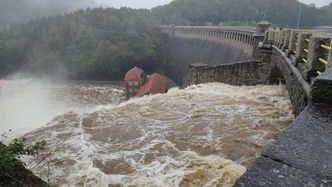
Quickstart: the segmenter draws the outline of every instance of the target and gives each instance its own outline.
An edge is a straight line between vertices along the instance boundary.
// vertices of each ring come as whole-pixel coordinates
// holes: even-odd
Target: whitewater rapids
[[[246,168],[261,152],[268,144],[275,140],[280,133],[292,122],[293,118],[291,107],[287,92],[283,86],[244,86],[240,87],[217,83],[210,83],[189,87],[183,90],[173,89],[168,93],[138,98],[118,104],[100,105],[92,99],[99,97],[86,94],[81,98],[91,98],[96,105],[90,105],[88,110],[73,110],[57,116],[45,126],[39,128],[25,135],[29,143],[40,140],[47,140],[47,149],[36,158],[25,157],[26,165],[43,179],[62,186],[135,186],[168,187],[181,186],[185,187],[194,186],[232,186],[239,177],[245,172]]]

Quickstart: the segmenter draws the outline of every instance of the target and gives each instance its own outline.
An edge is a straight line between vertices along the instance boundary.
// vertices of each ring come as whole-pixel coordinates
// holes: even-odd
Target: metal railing
[[[245,44],[252,46],[253,44],[253,39],[255,31],[254,28],[250,27],[235,27],[213,26],[162,26],[161,28],[163,32],[176,36],[184,36],[196,38],[216,39],[216,40],[220,38],[224,39],[228,39],[238,41]]]

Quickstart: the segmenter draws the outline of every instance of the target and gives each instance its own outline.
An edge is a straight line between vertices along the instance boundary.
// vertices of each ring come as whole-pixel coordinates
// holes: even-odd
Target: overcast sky
[[[112,6],[118,8],[124,6],[134,8],[151,8],[156,6],[161,5],[167,4],[173,0],[96,0],[96,1],[101,3],[106,6]]]
[[[119,7],[124,6],[135,8],[151,8],[159,5],[163,5],[168,3],[172,1],[170,0],[95,0],[105,5],[106,6],[111,6],[119,8]],[[300,0],[300,1],[308,4],[313,3],[314,3],[319,7],[329,4],[332,0]]]
[[[332,0],[300,0],[300,1],[308,4],[313,3],[317,5],[319,7],[324,6],[329,4]]]

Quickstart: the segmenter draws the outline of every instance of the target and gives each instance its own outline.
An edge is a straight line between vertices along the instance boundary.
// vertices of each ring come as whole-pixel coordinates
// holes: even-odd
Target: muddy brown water
[[[88,106],[89,110],[71,110],[59,115],[43,126],[25,135],[29,143],[43,139],[47,141],[47,149],[37,158],[26,157],[24,160],[28,163],[28,167],[45,180],[49,180],[61,186],[181,186],[185,187],[200,186],[232,186],[252,162],[269,143],[273,142],[292,121],[294,117],[291,112],[291,106],[286,90],[282,85],[276,86],[266,86],[240,87],[217,83],[211,83],[190,87],[183,90],[173,89],[168,93],[140,98],[120,103],[114,98],[115,104],[109,105],[104,103],[113,103],[104,96],[108,89],[99,87],[99,91],[91,91],[95,88],[86,89],[86,85],[75,85],[75,89],[71,87],[56,87],[52,93],[62,92],[66,95],[64,90],[74,90],[75,97],[70,96],[70,105]]]

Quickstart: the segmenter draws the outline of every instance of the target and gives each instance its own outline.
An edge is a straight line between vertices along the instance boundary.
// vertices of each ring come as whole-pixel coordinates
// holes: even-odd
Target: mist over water
[[[245,172],[245,168],[254,160],[267,145],[277,138],[284,128],[288,126],[294,118],[291,112],[291,105],[285,89],[282,85],[274,86],[237,87],[219,83],[212,83],[189,87],[183,90],[172,89],[169,93],[143,97],[120,103],[123,93],[120,87],[107,85],[91,85],[91,83],[61,85],[56,84],[50,85],[52,98],[61,98],[62,102],[56,102],[55,106],[75,106],[66,111],[62,111],[55,117],[39,128],[23,136],[31,143],[42,139],[47,141],[47,149],[37,158],[28,157],[24,159],[31,170],[43,179],[63,186],[186,186],[232,186],[237,179]],[[34,105],[43,107],[51,103],[38,103],[45,100],[41,99]],[[34,114],[39,113],[43,116],[46,112],[37,109]],[[31,98],[43,97],[36,92]],[[48,121],[45,117],[39,121]],[[58,107],[62,109],[67,107]]]
[[[5,133],[10,136],[9,140],[17,136],[45,125],[49,122],[56,116],[73,110],[83,112],[90,109],[89,107],[107,103],[120,103],[123,92],[119,86],[99,86],[94,84],[74,83],[67,82],[53,83],[47,79],[17,79],[15,80],[0,80],[0,122],[1,126],[0,130],[0,134]],[[116,98],[112,97],[116,93]]]
[[[14,133],[20,133],[28,131],[44,125],[48,123],[54,116],[59,114],[64,111],[64,103],[61,103],[61,101],[53,101],[49,97],[51,90],[42,81],[24,80],[18,80],[14,81],[0,81],[0,115],[1,133],[7,132],[11,129]]]

